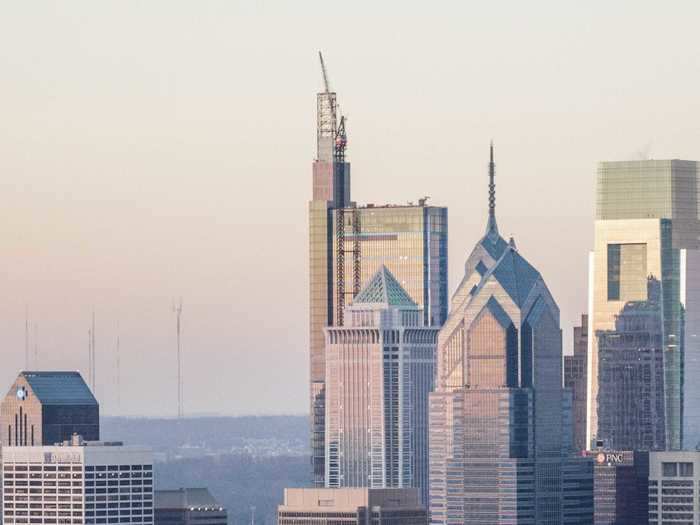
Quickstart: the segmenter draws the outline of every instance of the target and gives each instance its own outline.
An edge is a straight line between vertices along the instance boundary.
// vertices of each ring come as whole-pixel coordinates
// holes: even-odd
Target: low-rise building
[[[664,451],[649,453],[648,521],[649,525],[685,524],[692,525],[700,525],[700,452],[696,451]]]
[[[278,525],[305,525],[311,523],[315,525],[427,525],[428,521],[426,508],[420,504],[420,495],[418,489],[381,489],[359,488],[324,489],[298,489],[292,488],[284,490],[284,503],[278,507]]]
[[[126,523],[148,525],[153,525],[153,475],[152,454],[150,450],[142,447],[127,447],[118,442],[85,442],[78,436],[57,446],[2,446],[3,514],[3,524],[8,525],[33,523],[82,525]]]
[[[214,497],[207,488],[182,488],[174,490],[155,490],[155,525],[227,525],[227,511]]]

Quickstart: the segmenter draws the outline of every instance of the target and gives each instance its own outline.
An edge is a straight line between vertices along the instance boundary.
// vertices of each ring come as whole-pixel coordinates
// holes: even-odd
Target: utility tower
[[[29,323],[28,306],[25,306],[25,370],[29,370],[30,365],[29,360],[29,352],[30,352],[29,348],[30,344],[29,339]]]
[[[173,305],[173,311],[176,315],[176,327],[177,349],[177,391],[178,405],[177,414],[178,418],[183,417],[183,392],[182,369],[181,333],[182,298],[180,298],[179,303]]]

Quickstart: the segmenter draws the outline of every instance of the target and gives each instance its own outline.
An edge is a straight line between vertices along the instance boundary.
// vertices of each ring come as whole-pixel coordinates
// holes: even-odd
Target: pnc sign
[[[624,463],[625,459],[623,453],[619,452],[599,452],[596,456],[596,463],[601,464],[619,464]]]

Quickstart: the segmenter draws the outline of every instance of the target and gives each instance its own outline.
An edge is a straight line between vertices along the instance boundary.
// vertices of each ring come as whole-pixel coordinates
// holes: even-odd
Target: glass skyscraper
[[[438,328],[424,326],[423,313],[386,267],[382,266],[345,311],[345,326],[328,328],[326,340],[326,483],[329,488],[352,487],[393,488],[415,487],[421,489],[423,503],[427,502],[428,474],[428,396],[434,387],[435,349]]]
[[[539,272],[520,255],[513,241],[507,242],[499,235],[495,217],[494,163],[492,148],[490,168],[489,219],[485,235],[477,244],[466,262],[465,277],[453,297],[449,317],[439,334],[437,388],[430,398],[430,503],[431,523],[446,525],[539,524],[590,524],[592,520],[592,464],[588,459],[571,457],[572,431],[563,427],[571,424],[571,397],[565,394],[562,382],[562,347],[558,308]]]
[[[346,306],[380,267],[386,266],[422,311],[426,326],[440,326],[447,316],[447,239],[448,233],[447,208],[428,206],[424,198],[416,205],[368,205],[361,208],[351,201],[350,163],[334,158],[336,93],[317,94],[317,157],[313,164],[313,195],[309,205],[310,324],[309,329],[311,397],[311,437],[313,480],[315,486],[325,486],[325,344],[324,329],[328,326],[342,326],[344,309],[338,305]],[[344,271],[337,271],[340,260]]]
[[[629,302],[647,301],[647,280],[652,277],[660,282],[660,303],[662,319],[663,379],[666,448],[679,449],[683,446],[694,447],[700,440],[700,270],[698,195],[698,162],[677,160],[646,160],[641,161],[601,162],[598,168],[594,251],[591,258],[589,302],[589,334],[587,447],[595,440],[606,440],[599,423],[601,404],[599,382],[601,377],[600,336],[616,328],[615,321]]]

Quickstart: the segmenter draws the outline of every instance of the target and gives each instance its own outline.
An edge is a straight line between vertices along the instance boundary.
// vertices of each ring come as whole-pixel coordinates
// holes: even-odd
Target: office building
[[[562,432],[562,427],[571,418],[564,413],[571,399],[564,395],[559,310],[541,275],[518,251],[513,240],[507,242],[499,235],[495,214],[495,170],[492,145],[489,169],[489,217],[485,235],[474,248],[465,265],[465,276],[453,297],[449,316],[438,336],[437,389],[430,397],[430,523],[447,525],[536,524],[540,525],[570,523],[590,524],[592,520],[592,473],[589,459],[568,457],[563,451],[571,450],[571,432]]]
[[[619,450],[636,450],[645,451],[666,450],[664,381],[663,328],[660,282],[650,277],[648,284],[648,299],[643,301],[628,301],[616,319],[614,330],[597,331],[599,364],[598,436],[609,446]]]
[[[152,453],[147,449],[139,447],[125,447],[121,443],[97,442],[85,442],[77,435],[59,446],[3,446],[2,451],[3,495],[3,517],[5,525],[34,523],[53,524],[115,524],[120,523],[153,524],[153,482]]]
[[[309,332],[310,350],[311,440],[313,479],[315,486],[323,487],[325,471],[325,340],[324,329],[328,326],[342,326],[345,307],[383,264],[389,269],[418,306],[422,308],[426,326],[440,326],[447,315],[447,208],[427,206],[427,198],[420,199],[417,205],[359,206],[351,200],[350,164],[345,155],[347,143],[344,120],[338,113],[337,96],[326,85],[325,91],[317,95],[317,151],[313,166],[312,199],[309,203],[309,265],[310,299]]]
[[[428,472],[428,394],[434,387],[435,350],[438,328],[424,325],[423,312],[386,267],[382,266],[345,310],[345,326],[328,328],[326,338],[326,483],[328,487],[421,488],[422,502],[427,502]]]
[[[28,446],[51,445],[70,439],[73,434],[78,434],[91,441],[99,441],[99,405],[79,372],[51,372],[23,371],[18,376],[0,405],[0,446]]]
[[[694,451],[665,451],[649,453],[648,504],[648,525],[700,525],[700,452]]]
[[[599,373],[600,353],[597,332],[615,330],[615,320],[629,301],[647,301],[647,281],[650,276],[660,281],[663,322],[662,344],[664,365],[665,439],[667,448],[695,447],[700,439],[700,303],[700,266],[698,204],[698,163],[679,160],[647,160],[643,161],[603,162],[598,166],[594,250],[590,259],[589,282],[590,289],[587,445],[594,439],[606,439],[600,434],[599,417],[601,397],[599,393]]]
[[[278,525],[307,525],[312,523],[316,525],[427,525],[428,521],[426,509],[420,504],[420,497],[417,489],[387,489],[353,488],[329,489],[284,489],[284,503],[278,507]]]
[[[573,446],[576,451],[581,451],[587,448],[586,444],[587,378],[588,323],[588,316],[584,314],[581,318],[581,325],[573,328],[573,355],[564,355],[564,383],[566,388],[571,390],[572,396],[573,442]]]
[[[594,518],[593,525],[637,525],[645,523],[648,518],[648,496],[649,452],[622,451],[603,448],[598,448],[585,453],[594,460]]]
[[[212,495],[207,488],[182,488],[174,490],[156,490],[154,511],[155,525],[227,525],[227,511]]]

